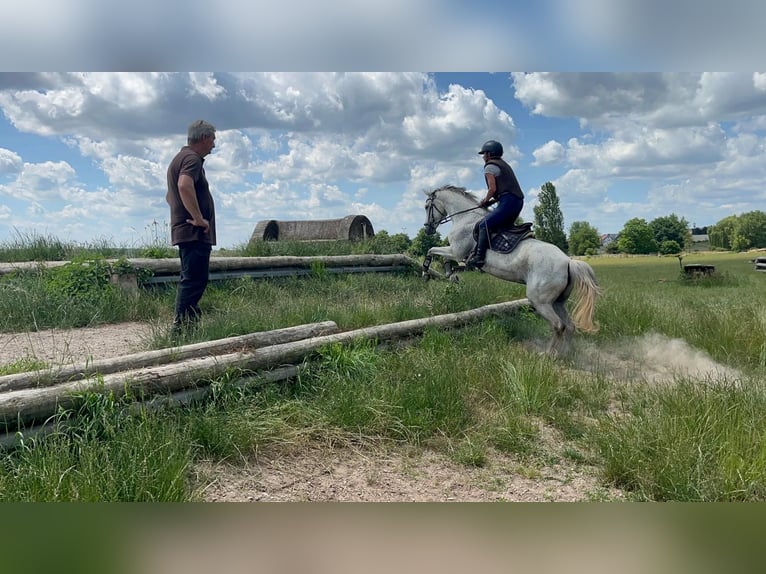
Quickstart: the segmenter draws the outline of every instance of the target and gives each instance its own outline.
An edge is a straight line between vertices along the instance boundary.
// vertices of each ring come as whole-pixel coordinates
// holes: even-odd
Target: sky
[[[12,6],[0,24],[0,163],[0,243],[34,233],[82,243],[107,241],[113,245],[142,246],[167,237],[166,168],[186,140],[186,127],[201,118],[217,126],[217,146],[205,163],[216,205],[219,248],[245,245],[259,220],[332,219],[365,214],[375,230],[416,235],[424,222],[424,193],[446,184],[462,186],[481,197],[485,190],[479,148],[486,139],[499,139],[526,195],[522,218],[531,222],[541,185],[555,184],[566,229],[575,221],[587,221],[602,233],[617,233],[629,219],[676,215],[701,228],[728,216],[766,208],[766,73],[757,72],[766,43],[756,29],[766,9],[750,2],[711,3],[704,12],[688,1],[568,0],[474,4],[452,0],[308,2],[288,13],[269,4],[226,0],[161,27],[158,23],[177,4],[138,2],[129,9],[80,0],[64,11],[60,2],[32,0]],[[164,68],[285,70],[280,72],[152,72]],[[139,70],[135,71],[31,72],[27,69]],[[175,43],[174,31],[205,40]],[[34,18],[44,7],[54,19]]]

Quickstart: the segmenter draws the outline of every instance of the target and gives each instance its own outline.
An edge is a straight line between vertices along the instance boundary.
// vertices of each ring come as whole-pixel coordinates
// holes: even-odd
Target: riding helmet
[[[486,152],[490,152],[490,157],[502,157],[503,153],[503,148],[502,144],[497,141],[493,140],[487,140],[483,145],[481,149],[478,153],[480,155]]]

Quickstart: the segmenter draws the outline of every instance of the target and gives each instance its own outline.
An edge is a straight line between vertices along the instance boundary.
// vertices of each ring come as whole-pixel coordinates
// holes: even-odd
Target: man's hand
[[[203,228],[206,233],[209,231],[209,220],[202,218],[198,219],[187,219],[186,222],[194,226]]]

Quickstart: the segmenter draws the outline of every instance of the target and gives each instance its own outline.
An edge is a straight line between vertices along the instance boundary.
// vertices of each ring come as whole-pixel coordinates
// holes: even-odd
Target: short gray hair
[[[212,124],[203,120],[198,120],[189,125],[187,136],[187,143],[191,145],[199,142],[205,137],[211,137],[215,135],[216,129]]]

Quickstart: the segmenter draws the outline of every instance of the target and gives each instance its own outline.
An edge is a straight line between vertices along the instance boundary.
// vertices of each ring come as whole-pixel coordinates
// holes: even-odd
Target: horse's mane
[[[445,185],[432,191],[431,194],[434,194],[441,191],[447,191],[455,193],[461,195],[472,202],[473,204],[478,205],[479,201],[474,195],[469,192],[467,192],[465,188],[451,185]]]

